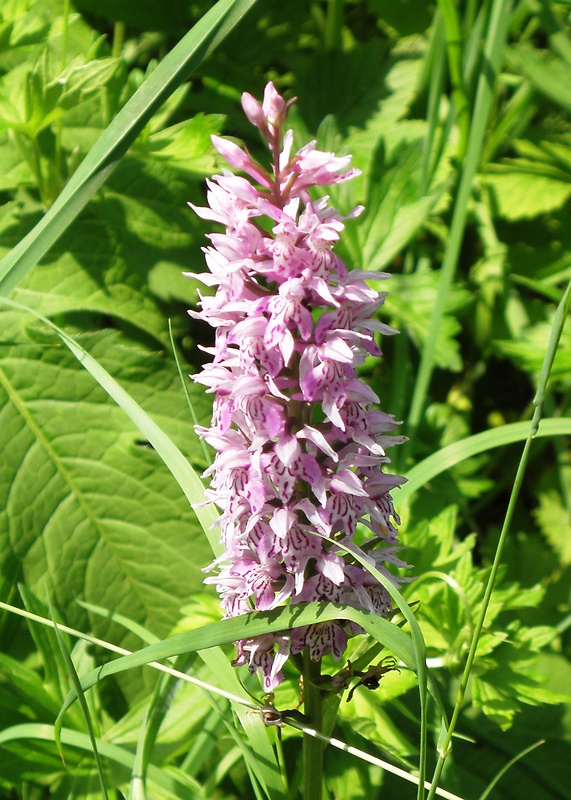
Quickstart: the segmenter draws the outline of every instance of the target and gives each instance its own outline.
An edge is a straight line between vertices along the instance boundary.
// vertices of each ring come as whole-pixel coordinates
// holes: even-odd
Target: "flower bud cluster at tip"
[[[366,285],[365,278],[382,279],[388,275],[350,270],[333,251],[347,219],[362,213],[359,206],[344,218],[323,198],[311,200],[310,187],[336,184],[360,173],[348,167],[351,158],[318,151],[314,141],[293,154],[293,132],[283,130],[289,105],[269,82],[262,104],[245,92],[241,102],[248,119],[257,127],[272,153],[272,171],[267,171],[238,145],[216,136],[213,144],[231,166],[245,173],[250,179],[225,171],[208,182],[208,208],[193,208],[199,216],[221,224],[226,232],[210,234],[210,246],[203,248],[209,273],[193,276],[217,290],[214,296],[201,296],[201,312],[188,312],[216,328],[215,347],[206,349],[213,358],[194,379],[214,394],[212,427],[197,429],[216,452],[207,497],[222,511],[218,523],[225,552],[209,569],[217,572],[205,581],[216,585],[227,617],[307,601],[331,601],[349,604],[384,616],[392,611],[388,591],[350,555],[357,552],[398,585],[384,565],[407,566],[397,557],[397,518],[389,492],[404,480],[383,471],[386,447],[404,440],[391,434],[397,424],[392,417],[372,407],[380,400],[356,372],[367,355],[380,356],[375,334],[397,333],[374,317],[386,297]],[[260,670],[268,693],[281,682],[286,658],[307,648],[314,661],[329,653],[340,660],[350,636],[361,631],[356,624],[341,620],[305,626],[281,635],[267,634],[238,642],[236,665],[247,664],[252,672]],[[370,532],[370,539],[358,546],[354,538],[358,525]]]

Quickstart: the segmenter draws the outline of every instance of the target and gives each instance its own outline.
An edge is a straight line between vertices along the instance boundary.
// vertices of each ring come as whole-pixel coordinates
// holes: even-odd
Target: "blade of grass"
[[[545,743],[545,740],[539,740],[523,750],[511,759],[497,774],[485,790],[477,800],[486,800],[499,781],[513,765],[539,746]]]
[[[197,629],[181,633],[110,662],[88,673],[81,681],[84,692],[104,677],[175,656],[235,642],[239,640],[332,620],[345,619],[355,622],[380,641],[411,669],[417,670],[415,652],[410,636],[392,623],[377,615],[348,606],[331,603],[302,603],[268,612],[256,612],[207,624]],[[77,698],[73,689],[65,699],[59,719]]]
[[[259,714],[252,714],[245,704],[233,703],[233,710],[247,736],[249,748],[245,747],[242,736],[235,736],[236,724],[227,725],[237,744],[242,750],[246,765],[256,778],[270,800],[285,800],[287,793],[283,778],[275,752],[270,742],[268,731]],[[243,697],[245,701],[249,700],[249,696],[238,679],[235,668],[232,667],[226,654],[219,648],[211,648],[200,651],[199,655],[209,668],[216,683],[230,690],[235,694]]]
[[[151,644],[159,641],[159,638],[146,629],[145,627],[125,616],[110,610],[81,600],[77,600],[78,605],[91,612],[106,619],[111,622],[115,622],[121,625],[131,632],[138,636],[145,644]]]
[[[409,624],[411,632],[411,638],[414,651],[419,688],[421,719],[419,771],[418,796],[419,800],[424,797],[427,750],[427,689],[429,681],[429,675],[426,664],[426,646],[422,632],[414,614],[404,598],[388,578],[373,566],[357,549],[347,548],[347,550],[387,591]],[[435,682],[430,680],[431,691],[441,714],[443,720],[446,720],[446,713]],[[319,533],[313,532],[325,540],[329,538]],[[336,544],[336,548],[345,549],[342,544]]]
[[[144,719],[140,727],[136,750],[133,764],[129,789],[129,800],[136,800],[147,797],[147,781],[152,751],[161,726],[172,703],[177,690],[178,682],[173,675],[163,675],[155,686],[148,704]],[[176,666],[185,672],[190,660],[187,656],[178,659]]]
[[[453,734],[461,711],[478,645],[498,573],[504,546],[510,529],[528,461],[530,449],[538,430],[542,414],[545,394],[550,373],[566,319],[571,306],[571,284],[570,282],[558,307],[555,315],[550,339],[538,381],[538,387],[535,398],[535,407],[529,430],[517,471],[485,591],[480,612],[477,619],[465,666],[459,686],[455,705],[450,722],[442,742],[439,746],[439,757],[433,777],[433,787],[438,783],[446,759],[450,751]],[[434,793],[432,788],[427,799],[432,800]]]
[[[53,628],[60,651],[78,698],[83,717],[88,730],[88,733],[94,757],[102,796],[103,800],[108,800],[108,796],[94,729],[85,695],[82,689],[80,680],[70,655],[69,654],[55,618],[53,607],[48,596],[48,605],[53,624]],[[64,760],[61,739],[57,728],[54,732],[56,745],[63,761]]]
[[[437,147],[437,133],[439,126],[439,111],[444,82],[445,51],[442,47],[444,36],[441,14],[437,13],[433,22],[430,45],[426,59],[426,67],[429,71],[429,89],[427,111],[427,119],[428,127],[423,142],[421,169],[420,192],[421,196],[427,194],[437,165],[442,152],[442,140]]]
[[[196,24],[161,62],[98,139],[57,199],[37,225],[0,263],[0,295],[8,295],[57,240],[107,178],[142,129],[165,100],[218,45],[254,4],[257,0],[220,0]]]
[[[464,86],[462,70],[462,61],[463,39],[456,4],[451,0],[439,0],[446,36],[446,49],[450,78],[452,86],[452,97],[455,107],[455,115],[459,130],[459,138],[457,152],[457,158],[460,163],[466,152],[470,127],[470,109]]]
[[[412,467],[407,474],[407,483],[401,486],[395,496],[398,505],[409,498],[421,488],[427,486],[432,479],[454,466],[471,457],[498,447],[524,441],[529,433],[529,422],[518,422],[509,424],[473,435],[443,448]],[[536,434],[537,438],[571,435],[571,418],[548,418],[541,421],[541,425]]]
[[[234,712],[240,720],[249,740],[249,748],[240,736],[236,735],[234,720],[229,721],[227,715],[223,714],[216,702],[211,704],[226,726],[230,735],[236,739],[237,745],[241,750],[249,771],[254,773],[258,782],[265,788],[267,796],[276,800],[285,797],[281,773],[273,750],[269,742],[266,729],[257,717],[253,719],[249,711],[245,711],[243,702],[231,701]],[[139,780],[145,788],[148,767],[152,748],[160,727],[168,709],[168,696],[172,689],[172,683],[175,678],[180,680],[180,670],[187,671],[186,666],[178,663],[173,664],[177,669],[177,674],[167,674],[164,681],[157,684],[149,703],[137,745],[131,785],[131,794],[134,794],[133,786]],[[231,667],[226,654],[219,648],[211,648],[200,653],[201,658],[209,667],[218,684],[243,701],[247,701],[246,705],[251,708],[248,696],[236,676],[235,670]],[[161,640],[125,616],[113,613],[106,609],[82,601],[78,601],[82,607],[108,619],[115,621],[136,634],[147,644],[152,644]],[[205,692],[208,699],[212,701],[212,691]]]
[[[181,383],[193,422],[196,427],[198,424],[198,420],[194,408],[185,377],[183,374],[182,367],[172,333],[172,328],[170,318],[168,322],[169,337]],[[204,456],[206,464],[209,465],[212,463],[212,457],[208,450],[206,443],[202,437],[198,437]]]
[[[237,696],[233,694],[173,668],[157,662],[148,662],[147,666],[190,683],[231,701],[245,705],[257,711],[259,706],[241,696]],[[59,629],[63,632],[122,656],[130,656],[134,653],[126,649],[77,630],[68,626],[60,624]],[[0,608],[16,615],[44,626],[53,627],[53,622],[45,617],[0,601]]]

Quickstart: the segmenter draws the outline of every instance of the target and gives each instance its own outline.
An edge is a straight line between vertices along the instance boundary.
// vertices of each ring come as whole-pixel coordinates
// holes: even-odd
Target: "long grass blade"
[[[180,773],[168,772],[151,764],[149,774],[153,790],[157,792],[166,800],[206,800],[200,784],[188,776],[184,776]],[[53,743],[55,735],[54,725],[35,723],[22,723],[0,731],[0,744],[13,741],[35,739]],[[127,770],[132,769],[133,755],[129,750],[99,738],[97,744],[98,749],[102,756]],[[61,732],[61,742],[68,747],[73,747],[88,753],[93,751],[89,735],[77,731],[64,728]]]
[[[445,447],[418,463],[407,472],[407,483],[403,484],[395,494],[396,505],[408,499],[421,488],[428,485],[432,479],[465,460],[481,453],[511,444],[524,441],[529,433],[529,421],[509,424],[473,435]],[[542,420],[540,428],[536,433],[536,438],[548,438],[571,435],[571,418],[548,418]]]
[[[57,199],[37,225],[0,263],[0,295],[8,295],[57,240],[107,178],[142,129],[165,100],[218,45],[257,0],[220,0],[199,21],[160,63],[99,138]]]
[[[103,769],[97,744],[95,733],[88,706],[81,684],[79,677],[55,619],[54,611],[51,602],[48,597],[48,604],[55,634],[58,645],[74,687],[88,732],[97,771],[101,793],[103,800],[107,800],[108,798]],[[63,759],[62,745],[58,730],[54,730],[56,745]]]

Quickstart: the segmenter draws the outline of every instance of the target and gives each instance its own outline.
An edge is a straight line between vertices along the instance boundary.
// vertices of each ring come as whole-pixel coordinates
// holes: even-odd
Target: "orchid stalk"
[[[303,602],[332,601],[349,604],[386,617],[392,610],[388,591],[350,555],[357,551],[398,585],[400,580],[390,574],[385,565],[406,566],[397,555],[397,517],[390,494],[404,479],[386,472],[386,447],[404,440],[392,434],[397,424],[391,416],[373,407],[380,400],[356,372],[367,356],[381,356],[376,335],[397,332],[374,317],[386,297],[368,286],[365,279],[381,280],[390,276],[348,268],[333,250],[347,220],[362,214],[360,205],[344,216],[329,205],[329,197],[311,198],[310,189],[353,179],[360,171],[349,168],[350,158],[317,150],[313,141],[293,154],[293,133],[284,129],[289,105],[269,82],[262,104],[246,92],[241,99],[245,114],[259,130],[271,153],[271,170],[267,170],[238,145],[214,135],[212,143],[229,164],[248,178],[225,171],[208,182],[208,208],[193,208],[200,217],[222,224],[226,232],[211,234],[204,252],[209,273],[194,276],[217,292],[200,298],[200,312],[188,312],[216,328],[214,348],[204,348],[213,358],[194,379],[215,394],[212,424],[197,431],[216,451],[207,498],[221,509],[219,521],[224,552],[208,569],[217,571],[205,581],[216,585],[226,617]],[[340,620],[240,641],[235,663],[261,674],[264,691],[270,693],[283,679],[287,658],[304,652],[304,662],[317,665],[327,653],[340,661],[346,649],[348,638],[362,631],[355,624]]]

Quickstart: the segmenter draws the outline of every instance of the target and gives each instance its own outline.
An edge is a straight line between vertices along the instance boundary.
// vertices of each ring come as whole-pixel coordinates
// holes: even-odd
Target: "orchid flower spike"
[[[389,576],[384,564],[406,567],[396,554],[398,517],[390,494],[404,479],[385,472],[387,446],[403,442],[404,437],[390,435],[397,425],[393,418],[372,406],[380,400],[356,372],[366,357],[380,355],[377,336],[397,333],[374,316],[386,297],[368,286],[360,269],[349,269],[333,250],[344,228],[344,221],[361,213],[360,206],[344,218],[329,205],[328,198],[312,199],[309,189],[349,180],[360,173],[349,167],[350,157],[319,151],[313,141],[292,154],[293,134],[284,130],[289,105],[269,82],[262,104],[246,93],[241,100],[245,112],[270,147],[271,170],[256,163],[244,148],[215,136],[214,146],[244,177],[225,172],[208,182],[208,207],[195,209],[200,216],[223,225],[225,233],[213,233],[205,253],[209,273],[199,277],[217,293],[201,298],[201,311],[189,313],[216,328],[213,360],[194,379],[214,395],[212,427],[198,431],[216,451],[208,497],[221,511],[219,521],[224,552],[205,581],[216,585],[226,617],[303,602],[330,601],[348,604],[386,617],[392,610],[388,591],[353,557],[358,554]],[[318,623],[277,635],[269,634],[240,641],[235,665],[247,664],[252,672],[260,671],[266,693],[279,685],[287,658],[306,649],[314,661],[329,653],[337,660],[343,656],[348,638],[362,631],[355,623],[340,620]],[[395,585],[404,580],[390,576]]]

